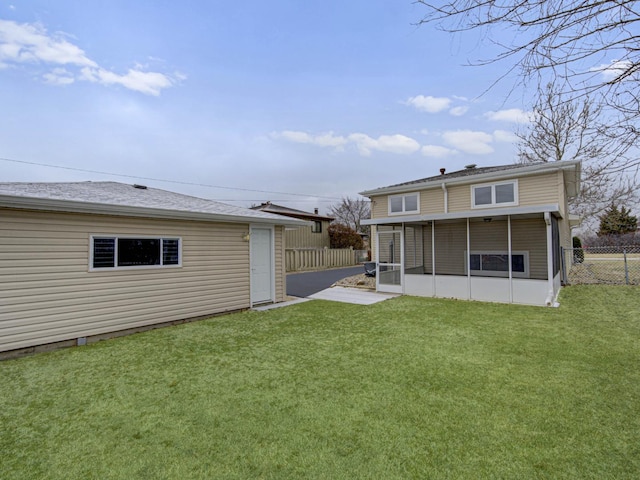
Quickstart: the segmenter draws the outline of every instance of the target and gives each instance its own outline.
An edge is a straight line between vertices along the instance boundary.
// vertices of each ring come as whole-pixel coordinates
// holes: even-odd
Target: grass
[[[0,363],[0,479],[46,478],[50,479],[327,478],[335,479],[404,478],[639,478],[640,466],[640,288],[636,287],[577,286],[563,289],[560,309],[403,297],[367,307],[316,301],[265,312],[248,312],[119,338],[96,344]]]

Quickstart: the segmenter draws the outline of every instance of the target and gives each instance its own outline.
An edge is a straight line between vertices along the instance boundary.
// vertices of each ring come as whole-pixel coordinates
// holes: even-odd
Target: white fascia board
[[[433,179],[427,182],[417,183],[379,188],[358,193],[366,197],[388,194],[400,193],[440,188],[444,185],[472,184],[482,182],[495,181],[503,179],[533,175],[542,173],[546,171],[550,172],[562,169],[576,171],[576,177],[579,178],[580,166],[580,161],[574,160],[566,160],[528,165],[518,168],[474,175],[470,175],[439,180]]]
[[[378,225],[408,223],[415,223],[431,221],[491,217],[510,215],[524,215],[548,212],[560,216],[559,204],[549,204],[545,205],[507,208],[497,208],[441,214],[410,215],[406,216],[386,217],[365,220],[361,221],[362,225]]]
[[[248,216],[178,210],[161,209],[144,207],[83,202],[27,197],[21,197],[5,195],[0,195],[0,207],[45,211],[107,215],[180,220],[190,220],[212,222],[245,223],[251,223],[283,226],[288,227],[298,227],[311,225],[311,222],[291,218],[273,214],[275,218],[264,218]]]

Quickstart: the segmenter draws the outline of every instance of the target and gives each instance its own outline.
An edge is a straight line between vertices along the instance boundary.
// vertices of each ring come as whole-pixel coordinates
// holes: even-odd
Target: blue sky
[[[509,94],[512,84],[509,78],[483,95],[507,66],[467,67],[467,61],[492,56],[491,44],[477,32],[454,36],[417,23],[425,13],[424,7],[405,1],[362,0],[310,2],[284,0],[231,2],[223,1],[0,1],[0,181],[64,181],[109,180],[138,183],[245,206],[267,200],[305,210],[326,209],[343,196],[356,196],[359,191],[438,174],[441,166],[452,172],[472,162],[482,166],[515,162],[514,130],[527,119],[527,91]]]

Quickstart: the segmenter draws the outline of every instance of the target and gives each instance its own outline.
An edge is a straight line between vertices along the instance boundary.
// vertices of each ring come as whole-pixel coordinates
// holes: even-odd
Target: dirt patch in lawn
[[[376,283],[376,279],[373,277],[368,277],[363,274],[360,274],[348,277],[347,277],[335,283],[334,286],[338,286],[356,288],[361,288],[366,289],[375,290]]]

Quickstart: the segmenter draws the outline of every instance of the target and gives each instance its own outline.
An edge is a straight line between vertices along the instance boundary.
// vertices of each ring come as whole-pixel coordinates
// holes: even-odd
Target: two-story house
[[[568,211],[568,201],[579,193],[581,166],[578,161],[560,161],[539,164],[480,167],[469,165],[463,170],[448,173],[442,168],[439,175],[363,192],[372,202],[372,219],[362,222],[372,226],[372,241],[377,263],[377,291],[415,295],[550,306],[555,304],[561,285],[561,247],[571,248],[571,220]]]

